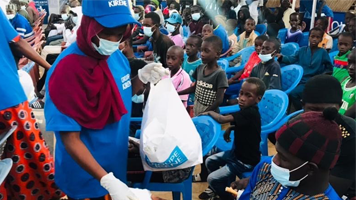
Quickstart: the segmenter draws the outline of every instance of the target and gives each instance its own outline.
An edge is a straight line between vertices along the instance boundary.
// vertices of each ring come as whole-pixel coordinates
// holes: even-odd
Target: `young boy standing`
[[[280,42],[276,39],[272,38],[265,41],[262,46],[261,52],[259,55],[259,59],[260,57],[261,61],[257,66],[253,68],[251,72],[250,77],[255,77],[259,78],[265,83],[267,90],[270,89],[282,89],[281,82],[281,71],[279,63],[274,59],[275,55],[279,53],[280,49]]]
[[[167,36],[175,43],[175,45],[179,46],[183,48],[185,44],[184,43],[182,36],[179,31],[180,29],[180,27],[183,22],[182,18],[178,13],[174,13],[165,21],[167,22],[166,27],[169,33],[171,33]]]
[[[293,42],[297,43],[301,46],[300,42],[302,41],[303,35],[302,31],[298,29],[298,25],[300,24],[300,15],[297,13],[292,13],[290,16],[290,29],[288,29],[285,41],[285,43]]]
[[[356,80],[355,67],[356,55],[356,51],[355,49],[349,54],[348,59],[348,71],[349,75],[347,78],[343,80],[341,84],[343,92],[343,103],[339,111],[340,114],[346,114],[344,113],[355,105],[356,95]]]
[[[159,28],[160,26],[160,17],[157,13],[153,12],[151,12],[146,15],[142,25],[143,25],[144,34],[148,37],[152,37],[153,55],[153,59],[162,63],[163,67],[167,68],[166,59],[166,55],[167,51],[170,47],[174,45],[174,42],[167,36],[161,33]]]
[[[188,88],[191,86],[191,81],[189,76],[188,73],[181,68],[184,58],[184,49],[178,46],[173,46],[168,49],[168,50],[166,59],[168,68],[170,71],[170,77],[175,88],[177,92],[179,92]],[[186,94],[184,95],[180,95],[180,97],[185,107],[187,107],[188,96],[190,95]]]
[[[201,57],[203,64],[198,67],[193,74],[193,78],[197,80],[196,84],[185,90],[177,93],[180,95],[187,94],[195,92],[194,115],[196,116],[204,112],[211,111],[215,111],[219,112],[219,106],[223,100],[225,90],[228,86],[226,75],[225,73],[217,63],[218,58],[219,59],[222,49],[222,43],[219,37],[215,36],[212,36],[205,39],[202,44],[202,48]]]
[[[258,164],[260,160],[260,156],[259,145],[261,140],[260,136],[261,132],[261,117],[257,105],[261,100],[266,88],[263,82],[257,78],[248,78],[242,85],[239,95],[239,105],[241,110],[231,115],[223,116],[213,111],[202,113],[202,115],[209,115],[220,123],[234,123],[234,125],[229,127],[225,132],[224,138],[227,142],[231,142],[230,135],[232,130],[234,130],[234,142],[233,147],[231,150],[219,153],[208,157],[206,161],[206,166],[209,172],[208,180],[209,186],[220,198],[225,200],[232,199],[232,196],[225,192],[225,187],[229,186],[231,182],[235,180],[237,176],[241,178],[243,172],[252,171],[254,166]]]
[[[324,33],[322,29],[316,27],[311,29],[309,33],[309,42],[310,46],[300,48],[296,54],[292,56],[288,56],[278,55],[280,61],[287,64],[292,64],[296,63],[302,66],[304,71],[303,76],[299,84],[289,95],[290,100],[291,104],[293,104],[295,109],[298,110],[303,109],[300,101],[302,97],[302,93],[304,89],[305,84],[311,77],[327,72],[332,72],[333,68],[330,58],[326,50],[322,48],[318,47],[318,45],[322,40]]]
[[[348,61],[348,57],[351,52],[353,43],[353,35],[350,33],[346,32],[339,34],[338,41],[338,48],[339,52],[334,58],[334,64],[333,75],[337,80],[342,81],[347,77],[349,76],[348,70],[347,69]]]

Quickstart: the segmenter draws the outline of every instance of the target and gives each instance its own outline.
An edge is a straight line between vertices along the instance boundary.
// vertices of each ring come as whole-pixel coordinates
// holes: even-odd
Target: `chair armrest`
[[[245,66],[240,66],[236,67],[230,67],[226,69],[226,74],[230,74],[238,72],[243,70]]]
[[[239,105],[232,105],[234,106],[229,106],[219,107],[220,111],[220,114],[228,114],[236,112],[240,110],[240,109]]]

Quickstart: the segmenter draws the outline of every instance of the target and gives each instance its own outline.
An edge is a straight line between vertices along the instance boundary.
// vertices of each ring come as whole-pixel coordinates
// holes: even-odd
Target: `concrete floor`
[[[52,154],[53,154],[55,145],[55,138],[53,132],[49,132],[45,131],[45,121],[44,116],[43,109],[34,109],[34,113],[39,124],[40,128]],[[201,183],[193,183],[193,200],[198,200],[199,198],[198,199],[199,194],[205,190],[208,186],[209,185],[205,182]],[[168,200],[172,199],[172,196],[170,192],[153,192],[153,194],[161,198]],[[270,142],[269,145],[269,151],[270,155],[274,155],[276,152],[274,147]],[[200,165],[195,168],[194,174],[199,173],[200,171]]]

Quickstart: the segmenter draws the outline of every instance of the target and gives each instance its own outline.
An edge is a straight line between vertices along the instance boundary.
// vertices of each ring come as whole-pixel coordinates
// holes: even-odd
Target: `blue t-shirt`
[[[26,101],[26,96],[22,87],[20,83],[19,78],[17,71],[17,67],[9,45],[9,43],[13,41],[18,35],[1,9],[0,10],[0,70],[0,81],[1,79],[0,88],[0,111],[10,107],[15,106],[25,101]]]
[[[127,160],[128,150],[128,141],[131,107],[131,100],[132,92],[130,74],[130,66],[128,61],[124,55],[119,51],[114,52],[107,61],[128,113],[122,117],[120,121],[112,124],[107,125],[101,130],[93,130],[82,127],[73,119],[65,115],[58,110],[52,101],[49,92],[48,82],[58,63],[62,59],[66,56],[72,54],[84,55],[75,42],[61,54],[48,72],[46,83],[46,98],[45,109],[46,127],[48,131],[54,131],[57,138],[55,156],[55,169],[56,167],[55,181],[59,188],[70,197],[79,199],[100,197],[109,193],[101,186],[99,181],[93,177],[78,165],[67,152],[62,142],[59,131],[80,131],[80,137],[98,163],[108,172],[113,172],[115,176],[126,183]]]
[[[188,62],[188,58],[189,57],[185,58],[183,64],[182,63],[182,68],[188,73],[192,82],[193,82],[197,81],[192,77],[194,76],[192,76],[197,67],[202,64],[202,60],[200,59],[197,60],[193,62]]]
[[[300,3],[300,12],[309,12],[310,16],[312,14],[312,10],[313,2],[312,0],[301,0]],[[322,9],[322,13],[323,13],[328,17],[334,18],[334,16],[333,12],[330,7],[329,8],[326,4]],[[321,1],[319,0],[318,0],[316,8],[316,14],[319,9],[321,5]],[[310,18],[309,16],[308,18]]]
[[[19,14],[16,14],[14,18],[10,20],[10,21],[12,25],[22,38],[26,39],[32,36],[34,36],[33,30],[31,26],[26,18]]]
[[[223,26],[219,25],[214,29],[213,33],[214,35],[219,37],[222,41],[222,51],[221,55],[222,54],[228,51],[230,47],[228,36],[226,32],[226,31]]]
[[[270,171],[272,157],[266,157],[261,159],[260,163],[255,167],[250,178],[248,186],[245,189],[239,200],[261,199],[265,199],[265,197],[270,196],[277,196],[272,199],[280,200],[285,199],[303,199],[307,200],[318,199],[324,199],[321,197],[328,197],[328,199],[337,200],[341,200],[341,199],[334,190],[330,184],[324,192],[324,196],[319,195],[321,194],[316,195],[320,198],[314,198],[316,197],[301,194],[292,189],[293,188],[284,187],[274,179]]]

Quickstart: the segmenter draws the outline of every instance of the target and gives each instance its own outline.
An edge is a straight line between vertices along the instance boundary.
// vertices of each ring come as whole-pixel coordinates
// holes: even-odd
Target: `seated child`
[[[195,5],[193,6],[192,6],[190,10],[191,10],[191,19],[192,19],[188,26],[189,26],[190,32],[192,35],[196,35],[201,36],[202,34],[202,28],[204,25],[204,21],[203,23],[204,17],[203,12],[201,7],[199,5]]]
[[[355,69],[356,53],[356,49],[353,49],[351,53],[349,54],[348,59],[348,70],[349,76],[344,79],[341,84],[343,92],[343,103],[339,111],[340,114],[345,114],[345,112],[351,109],[355,105],[356,95],[356,78]]]
[[[278,55],[280,61],[286,64],[297,64],[302,66],[304,71],[303,72],[303,76],[299,84],[289,95],[290,101],[296,110],[303,109],[300,101],[302,96],[302,92],[304,88],[306,82],[313,76],[325,73],[331,73],[333,69],[333,65],[332,64],[329,56],[326,50],[322,48],[318,47],[318,45],[322,40],[324,33],[322,29],[316,27],[311,29],[309,33],[309,46],[305,47],[301,47],[295,55],[289,56]]]
[[[186,42],[186,53],[188,57],[184,59],[184,61],[182,67],[189,75],[192,82],[196,82],[197,81],[193,78],[193,74],[198,66],[202,64],[202,60],[198,57],[198,54],[200,51],[202,43],[202,40],[200,36],[193,35],[191,36],[190,36]],[[194,93],[190,94],[189,95],[188,104],[190,105],[194,104]]]
[[[300,15],[297,13],[292,13],[290,16],[290,22],[289,22],[291,27],[292,28],[288,29],[285,41],[285,43],[294,42],[299,44],[300,47],[302,45],[300,44],[303,38],[303,34],[301,30],[298,29],[298,25],[300,24]]]
[[[246,47],[253,46],[254,44],[254,42],[257,37],[257,35],[254,30],[255,30],[255,23],[254,19],[250,18],[248,18],[245,23],[244,27],[245,31],[243,33],[239,35],[239,45],[238,43],[239,50],[240,50]]]
[[[234,123],[224,132],[224,138],[226,142],[231,142],[230,135],[232,130],[234,130],[234,135],[233,148],[228,151],[218,153],[207,158],[206,165],[209,173],[208,180],[209,186],[217,196],[218,194],[221,199],[228,200],[233,198],[230,194],[225,192],[225,187],[229,187],[231,182],[235,181],[237,175],[240,179],[242,177],[242,173],[253,170],[254,166],[258,164],[260,160],[260,152],[259,148],[261,139],[261,117],[257,105],[261,100],[266,88],[263,82],[257,78],[248,78],[242,85],[239,95],[239,105],[241,110],[230,115],[223,116],[213,111],[202,113],[202,115],[210,115],[213,119],[222,124],[227,123]]]
[[[184,49],[178,46],[173,46],[168,49],[166,59],[167,64],[168,68],[170,71],[170,77],[175,88],[177,92],[179,92],[186,89],[190,87],[192,82],[191,81],[189,76],[187,72],[182,69],[181,66],[184,60]],[[184,95],[180,95],[180,97],[185,107],[187,107],[188,96],[190,95],[186,94]],[[167,78],[169,77],[165,77],[163,78]]]
[[[348,56],[351,52],[353,43],[353,37],[352,33],[344,32],[339,35],[338,40],[338,48],[339,52],[334,58],[334,64],[333,75],[337,80],[342,81],[347,77],[349,76],[347,68],[348,62]]]
[[[261,61],[258,65],[253,68],[251,72],[250,77],[256,77],[261,79],[265,84],[267,90],[272,89],[282,89],[281,82],[281,71],[279,63],[274,59],[275,57],[280,51],[281,46],[280,42],[276,39],[272,38],[273,39],[268,39],[263,43],[261,51],[258,57],[262,60]]]
[[[237,26],[237,20],[235,19],[228,19],[226,23],[227,26],[226,29],[228,36],[228,38],[229,40],[234,42],[234,45],[232,46],[232,50],[230,54],[231,55],[232,55],[238,52],[239,51],[238,44],[237,36],[235,35],[234,31]]]
[[[269,157],[262,159],[260,163],[254,168],[248,184],[239,200],[260,199],[272,199],[272,195],[274,199],[325,199],[342,200],[329,183],[329,174],[339,156],[342,136],[339,126],[333,120],[337,117],[337,112],[335,108],[328,108],[322,112],[307,112],[293,118],[276,133],[277,144],[275,145],[277,153],[273,158]]]
[[[169,33],[171,33],[167,36],[175,43],[175,45],[179,46],[183,48],[185,44],[184,43],[182,35],[181,35],[179,30],[183,21],[181,16],[177,13],[173,13],[166,21],[167,22],[166,27]]]
[[[261,60],[259,56],[263,43],[269,38],[265,35],[260,35],[262,36],[258,36],[255,40],[255,50],[251,55],[243,70],[242,70],[238,72],[232,77],[228,80],[229,87],[226,91],[225,93],[225,97],[228,98],[233,95],[237,95],[238,94],[242,84],[242,80],[247,78],[250,77],[251,71],[252,73],[253,68],[261,62]]]
[[[329,52],[333,47],[333,38],[327,34],[328,25],[328,21],[327,17],[322,17],[318,19],[317,18],[315,25],[315,27],[317,27],[325,31],[324,32],[324,33],[322,41],[319,43],[318,47],[326,49]]]
[[[205,24],[202,29],[202,38],[203,40],[209,37],[214,35],[213,32],[213,27],[209,24]]]
[[[195,93],[194,111],[194,115],[197,116],[204,112],[211,111],[215,111],[219,112],[219,106],[223,100],[225,90],[228,86],[226,75],[224,70],[216,63],[219,58],[222,50],[222,43],[219,37],[215,36],[212,36],[205,39],[202,44],[202,48],[201,57],[203,64],[198,67],[193,74],[193,78],[197,80],[195,84],[189,88],[177,93],[180,95],[192,93]]]
[[[243,33],[245,31],[244,27],[245,27],[246,20],[251,17],[250,16],[249,8],[248,7],[246,8],[241,8],[238,12],[237,16],[238,20],[237,29],[238,27],[238,33],[239,35]]]

